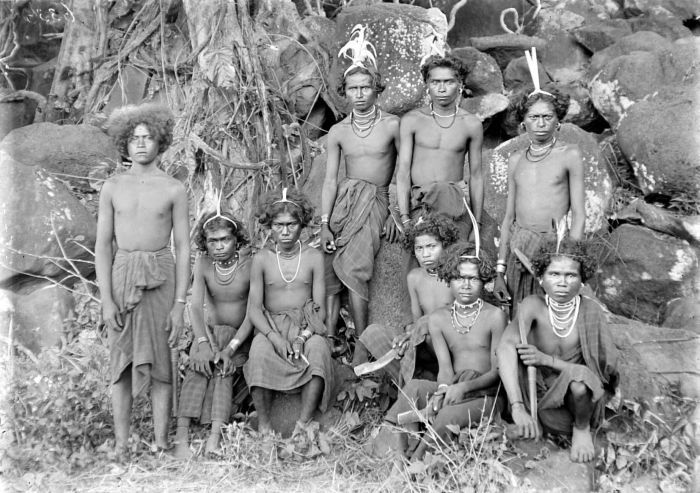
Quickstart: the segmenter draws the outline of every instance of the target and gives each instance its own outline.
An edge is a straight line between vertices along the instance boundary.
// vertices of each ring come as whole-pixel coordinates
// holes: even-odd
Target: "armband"
[[[438,390],[440,390],[440,389],[445,387],[449,387],[449,384],[448,384],[442,383],[444,384],[439,384],[438,386]]]
[[[182,298],[177,298],[176,297],[175,302],[178,303],[186,304],[186,300]]]
[[[322,214],[321,217],[321,223],[324,224],[328,224],[329,220],[329,214]]]
[[[240,346],[241,342],[239,339],[235,338],[234,338],[229,342],[228,347],[234,351]]]
[[[209,343],[209,341],[207,337],[206,336],[202,336],[197,339],[197,344],[198,344],[205,343],[203,342]]]
[[[520,400],[516,401],[515,401],[511,403],[510,402],[511,408],[515,406],[516,404],[520,404],[524,406],[524,402]]]
[[[306,340],[308,340],[313,334],[313,332],[307,329],[303,330],[300,335]]]
[[[495,270],[496,273],[502,273],[502,274],[506,272],[506,266],[503,264],[497,264]]]

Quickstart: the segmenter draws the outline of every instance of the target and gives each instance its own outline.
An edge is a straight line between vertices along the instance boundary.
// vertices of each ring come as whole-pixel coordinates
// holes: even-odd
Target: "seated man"
[[[456,224],[445,215],[428,213],[417,221],[415,225],[409,226],[403,239],[404,248],[412,250],[419,265],[407,274],[407,286],[411,304],[412,324],[400,329],[377,324],[371,324],[360,337],[358,343],[364,345],[377,361],[394,347],[402,358],[394,360],[383,367],[400,386],[412,379],[416,373],[422,378],[434,380],[437,374],[437,362],[429,337],[426,316],[435,310],[451,303],[454,299],[449,286],[437,277],[437,262],[444,249],[450,246],[457,240],[458,232]],[[355,367],[361,372],[362,365]]]
[[[245,226],[227,213],[213,212],[203,216],[198,226],[195,241],[199,250],[204,253],[195,263],[191,303],[191,321],[194,334],[189,368],[180,393],[176,438],[176,457],[187,458],[191,456],[188,440],[188,432],[191,419],[197,419],[202,423],[212,423],[211,432],[205,448],[205,453],[214,453],[219,445],[221,425],[229,420],[232,409],[234,385],[234,372],[241,369],[247,358],[252,325],[246,317],[246,310],[250,280],[251,255],[249,248],[244,248],[248,242],[245,233]],[[207,302],[208,327],[205,321],[204,311],[205,297]]]
[[[518,309],[518,316],[507,328],[498,349],[499,372],[511,406],[511,413],[519,435],[528,438],[537,438],[541,432],[539,424],[546,430],[558,433],[572,433],[571,459],[580,463],[594,459],[594,447],[590,427],[600,424],[607,398],[613,394],[618,381],[616,366],[617,353],[601,308],[593,301],[578,295],[582,284],[595,270],[593,258],[589,256],[583,243],[566,240],[560,244],[554,241],[544,243],[532,263],[545,293],[545,296],[531,295],[523,300]],[[529,413],[528,385],[525,365],[537,367],[537,412],[540,424]]]
[[[439,365],[438,381],[412,380],[405,386],[399,399],[387,413],[386,420],[397,425],[406,414],[410,414],[414,404],[432,424],[436,435],[446,442],[450,437],[449,425],[464,427],[479,423],[483,415],[488,417],[501,413],[497,399],[498,375],[495,350],[506,325],[506,316],[503,311],[483,301],[481,297],[483,285],[494,277],[493,265],[470,244],[459,243],[447,249],[441,258],[438,268],[438,277],[449,284],[454,300],[453,304],[438,309],[428,316],[428,327]],[[421,459],[431,442],[427,434],[413,453],[408,448],[407,432],[400,431],[395,433],[395,441],[393,445],[399,452],[412,459]],[[419,423],[406,424],[407,429],[417,432]]]
[[[299,236],[312,217],[312,207],[307,198],[295,190],[285,188],[282,192],[272,192],[262,203],[258,219],[263,226],[271,228],[274,245],[263,249],[255,255],[252,263],[248,315],[258,332],[253,340],[244,372],[258,416],[258,430],[264,433],[271,433],[270,409],[273,392],[301,391],[302,408],[295,432],[302,431],[312,419],[316,408],[323,412],[327,409],[333,378],[330,349],[326,337],[326,329],[323,323],[325,295],[323,253],[302,243]]]

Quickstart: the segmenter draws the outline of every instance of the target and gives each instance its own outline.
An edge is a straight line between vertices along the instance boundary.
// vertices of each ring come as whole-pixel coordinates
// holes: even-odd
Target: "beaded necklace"
[[[459,107],[457,103],[455,107],[455,111],[453,114],[445,115],[440,115],[434,111],[433,103],[432,100],[429,104],[430,110],[431,115],[436,124],[441,128],[446,129],[451,128],[454,124],[456,120],[456,116],[458,113]],[[451,122],[446,126],[441,125],[437,119],[438,118],[452,118]]]
[[[236,272],[238,267],[238,253],[236,253],[234,257],[230,260],[226,262],[214,261],[213,262],[215,270],[215,278],[218,284],[223,285],[227,285],[231,283],[235,277]]]
[[[454,330],[461,334],[468,334],[472,328],[479,316],[483,305],[483,300],[480,298],[473,303],[465,305],[460,304],[455,300],[452,305],[451,316],[451,323]],[[467,314],[460,314],[457,310],[457,305],[462,309],[468,309],[476,306],[475,310]],[[461,322],[460,317],[467,322]],[[462,328],[457,328],[457,325]]]
[[[285,283],[290,284],[295,280],[299,272],[301,260],[301,252],[302,248],[301,241],[297,240],[299,247],[298,259],[296,269],[293,277],[289,281],[285,276],[282,270],[280,260],[280,253],[277,244],[275,245],[276,251],[276,257],[277,261],[278,269],[282,278]],[[288,258],[294,258],[293,256]]]
[[[576,296],[571,300],[564,303],[560,303],[552,299],[546,294],[545,299],[548,309],[550,324],[555,335],[560,338],[565,338],[569,336],[573,330],[578,316],[580,305],[580,296]]]
[[[372,110],[370,110],[365,113],[360,113],[353,109],[351,115],[351,126],[355,135],[361,138],[367,138],[371,133],[373,128],[381,118],[381,109],[374,105],[373,105]],[[362,132],[367,132],[363,136]]]
[[[537,147],[531,142],[526,151],[526,158],[531,162],[539,162],[545,159],[552,151],[557,140],[555,136],[552,141],[548,144],[544,145],[540,147]]]

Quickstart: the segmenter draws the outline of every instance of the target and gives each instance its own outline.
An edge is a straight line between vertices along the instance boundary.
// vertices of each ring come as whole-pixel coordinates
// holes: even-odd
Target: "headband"
[[[282,191],[282,197],[281,199],[274,202],[273,203],[273,204],[282,203],[290,203],[294,205],[300,209],[302,209],[300,205],[293,201],[288,199],[287,196],[287,192],[288,188],[284,187]]]
[[[339,50],[338,57],[344,57],[351,60],[351,64],[344,72],[344,77],[351,70],[357,67],[372,71],[377,71],[376,58],[376,51],[374,47],[366,38],[366,31],[367,27],[360,24],[358,24],[353,27],[349,41]]]
[[[233,225],[235,231],[238,229],[238,224],[230,218],[222,215],[221,210],[221,201],[223,193],[223,190],[221,190],[218,196],[216,206],[216,215],[210,218],[203,224],[202,228],[205,229],[210,222],[218,218],[220,218],[228,222]]]
[[[463,202],[466,209],[470,217],[472,224],[474,232],[475,240],[475,255],[461,255],[459,259],[473,259],[480,260],[479,254],[480,252],[480,234],[477,220],[470,209],[465,199],[463,197]]]
[[[540,86],[539,74],[536,50],[534,46],[531,49],[531,53],[526,50],[525,52],[525,56],[528,67],[533,84],[534,90],[527,96],[529,97],[535,94],[539,93],[547,95],[554,97],[554,95],[541,89]]]

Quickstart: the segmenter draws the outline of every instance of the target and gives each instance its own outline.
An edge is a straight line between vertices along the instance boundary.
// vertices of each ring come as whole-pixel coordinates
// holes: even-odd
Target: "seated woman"
[[[407,280],[413,323],[403,328],[395,329],[378,324],[371,324],[360,337],[358,344],[363,344],[375,359],[379,359],[394,347],[401,357],[383,367],[400,386],[418,374],[423,378],[434,380],[437,373],[437,363],[428,332],[426,316],[438,308],[450,304],[454,298],[447,284],[438,279],[436,270],[438,260],[444,249],[453,244],[458,239],[458,230],[454,222],[445,215],[428,213],[417,220],[415,224],[407,229],[404,239],[404,247],[414,253],[419,265],[408,273]],[[362,373],[363,366],[356,367],[356,371]]]
[[[273,392],[301,391],[302,409],[296,425],[299,431],[311,421],[316,408],[323,412],[327,409],[333,379],[330,350],[326,337],[326,328],[323,323],[325,295],[323,253],[300,242],[301,233],[312,217],[312,207],[307,198],[297,191],[285,189],[269,194],[263,201],[258,216],[259,223],[271,229],[274,245],[263,249],[255,255],[251,269],[248,315],[257,332],[252,342],[244,373],[258,416],[259,429],[262,433],[273,431],[270,419],[270,409]]]

